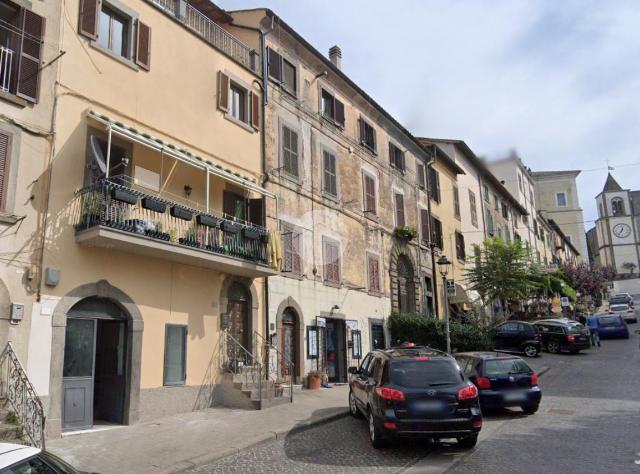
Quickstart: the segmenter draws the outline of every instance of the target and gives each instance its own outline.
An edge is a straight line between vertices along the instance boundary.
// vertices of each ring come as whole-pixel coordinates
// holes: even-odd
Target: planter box
[[[193,216],[193,211],[190,210],[183,207],[177,206],[172,206],[170,209],[171,216],[184,220],[188,221],[192,220]]]
[[[208,227],[215,228],[219,227],[220,223],[220,219],[217,218],[209,215],[204,214],[200,214],[196,216],[196,220],[199,225],[207,226]]]
[[[241,226],[237,224],[233,223],[229,221],[223,221],[222,224],[222,228],[224,232],[231,234],[237,234],[241,231]]]
[[[113,188],[111,191],[111,196],[114,200],[133,205],[137,203],[137,194],[134,192],[126,189],[120,188]]]
[[[200,241],[192,239],[183,238],[179,238],[178,241],[181,245],[197,248],[201,248],[201,244]]]
[[[157,199],[150,197],[145,197],[141,199],[142,207],[149,210],[160,213],[165,213],[167,205],[163,202]]]
[[[246,227],[247,228],[243,228],[242,232],[244,238],[252,240],[257,240],[261,238],[262,232],[256,228]]]
[[[165,241],[169,241],[171,236],[167,233],[157,231],[147,230],[144,234],[152,238]]]

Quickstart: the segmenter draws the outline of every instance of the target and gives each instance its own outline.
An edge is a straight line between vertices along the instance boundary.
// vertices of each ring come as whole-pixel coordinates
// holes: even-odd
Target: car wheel
[[[380,430],[375,423],[373,414],[370,409],[368,416],[368,420],[370,440],[373,447],[377,449],[383,448],[386,444],[384,439],[382,438],[382,434]]]
[[[457,438],[457,442],[459,446],[465,449],[469,449],[473,448],[477,444],[478,436],[479,435],[475,434],[470,436],[459,438]]]
[[[530,357],[536,357],[538,354],[538,349],[533,345],[529,344],[524,347],[524,352],[525,356]]]
[[[361,418],[362,416],[357,406],[355,396],[352,390],[350,390],[349,395],[349,402],[350,414],[355,418]]]
[[[560,352],[561,348],[559,342],[555,341],[549,341],[547,345],[547,350],[551,353],[556,354]]]
[[[538,405],[533,405],[531,406],[523,406],[521,407],[523,411],[526,415],[532,415],[536,413],[539,407]]]

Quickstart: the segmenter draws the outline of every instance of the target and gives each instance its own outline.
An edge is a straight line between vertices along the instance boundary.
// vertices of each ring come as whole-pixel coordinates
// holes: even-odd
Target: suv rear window
[[[614,297],[616,298],[611,298],[609,301],[610,305],[617,304],[626,304],[630,301],[629,300],[627,297]]]
[[[566,333],[569,334],[582,334],[585,328],[584,326],[576,324],[573,324],[566,326]]]
[[[615,305],[610,305],[610,310],[613,311],[627,311],[629,308],[630,307],[626,304],[613,304]]]
[[[513,358],[509,359],[494,359],[485,361],[484,370],[486,376],[495,376],[507,374],[530,373],[531,371],[530,367],[521,359],[517,358]]]
[[[615,326],[622,325],[622,323],[619,316],[602,316],[597,318],[600,326]]]
[[[407,388],[425,388],[439,386],[456,385],[463,381],[463,377],[454,361],[446,359],[433,359],[424,361],[416,360],[397,360],[391,362],[388,375],[389,380],[392,384]]]

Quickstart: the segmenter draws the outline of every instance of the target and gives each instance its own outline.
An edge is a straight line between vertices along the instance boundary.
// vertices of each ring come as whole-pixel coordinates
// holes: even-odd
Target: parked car
[[[390,440],[405,438],[429,438],[434,439],[455,438],[460,446],[467,448],[475,446],[482,424],[482,419],[477,387],[465,377],[454,358],[443,352],[427,347],[414,346],[372,351],[364,358],[359,368],[349,367],[350,379],[349,405],[351,414],[355,417],[367,417],[371,443],[376,448],[382,447]]]
[[[503,356],[488,352],[469,352],[456,354],[455,357],[466,377],[476,385],[479,391],[480,402],[482,410],[491,409],[499,409],[509,407],[519,407],[527,414],[533,414],[538,410],[542,393],[539,387],[537,374],[528,366],[524,360],[517,356]]]
[[[562,318],[547,319],[539,320],[534,323],[539,330],[542,338],[542,345],[549,353],[557,353],[564,352],[577,353],[581,350],[591,348],[589,332],[588,328],[578,322]]]
[[[609,298],[609,303],[610,305],[615,304],[625,303],[630,305],[632,308],[634,305],[634,300],[632,296],[628,293],[617,293]]]
[[[601,339],[608,338],[620,338],[629,339],[629,330],[622,316],[618,314],[597,314],[599,336]]]
[[[637,323],[637,318],[635,309],[626,303],[622,303],[618,304],[614,304],[610,305],[609,310],[609,314],[614,314],[614,313],[618,314],[622,316],[626,323]]]
[[[49,474],[80,474],[74,468],[59,458],[46,451],[29,446],[7,443],[0,443],[0,474],[44,473]]]
[[[498,351],[523,353],[528,357],[536,357],[542,350],[540,333],[537,328],[531,323],[520,321],[508,321],[495,327],[495,350]]]

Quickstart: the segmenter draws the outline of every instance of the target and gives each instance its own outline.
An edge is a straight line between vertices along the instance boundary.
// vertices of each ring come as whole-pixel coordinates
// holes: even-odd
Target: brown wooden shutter
[[[268,48],[268,76],[279,82],[282,82],[282,61],[281,57],[277,52],[270,48]]]
[[[435,169],[434,171],[435,178],[435,182],[436,198],[437,202],[441,202],[441,194],[439,178],[439,174]]]
[[[99,18],[101,7],[101,0],[81,0],[80,4],[79,27],[79,33],[91,39],[95,40],[98,38]]]
[[[423,165],[419,163],[417,165],[417,174],[416,172],[417,178],[417,184],[419,185],[420,189],[424,189],[425,187],[425,170],[424,165]]]
[[[260,108],[261,104],[260,99],[260,95],[254,92],[250,93],[251,99],[251,122],[252,126],[255,130],[259,130],[261,125],[261,119]]]
[[[264,227],[264,213],[263,211],[264,207],[262,198],[258,198],[254,199],[248,199],[248,221],[257,226]]]
[[[421,238],[423,243],[428,244],[429,240],[429,217],[428,210],[422,209],[421,208],[420,212]]]
[[[379,261],[376,257],[370,256],[368,258],[369,289],[373,291],[380,291],[379,276]]]
[[[150,67],[151,32],[151,28],[147,25],[138,20],[137,23],[137,38],[135,60],[136,64],[148,71]]]
[[[17,95],[31,102],[37,102],[41,60],[45,22],[44,18],[26,9],[22,9],[22,27],[21,44],[18,69]]]
[[[404,226],[405,224],[404,205],[403,194],[395,194],[396,214],[396,226]]]
[[[9,169],[9,163],[11,139],[11,135],[1,132],[0,133],[0,210],[5,210],[8,191]]]
[[[334,98],[335,120],[336,122],[342,126],[346,125],[345,124],[345,115],[344,104],[340,101],[339,100]]]
[[[360,144],[364,144],[366,139],[365,134],[365,124],[364,120],[360,117],[359,119],[358,117],[359,131],[359,138]]]
[[[219,71],[218,78],[218,108],[223,111],[228,111],[229,89],[229,77],[221,71]]]

